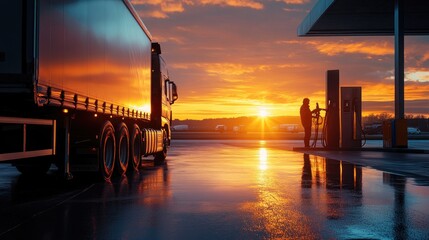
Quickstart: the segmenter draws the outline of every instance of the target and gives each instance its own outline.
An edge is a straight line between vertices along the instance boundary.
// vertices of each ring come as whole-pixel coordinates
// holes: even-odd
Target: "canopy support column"
[[[403,5],[404,0],[395,0],[394,17],[394,22],[395,44],[395,119],[404,119],[404,3]]]

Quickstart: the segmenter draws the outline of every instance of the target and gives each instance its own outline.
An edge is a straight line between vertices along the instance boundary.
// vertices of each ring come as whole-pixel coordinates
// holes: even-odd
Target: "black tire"
[[[110,121],[106,121],[101,129],[100,139],[99,154],[99,158],[100,172],[104,180],[108,181],[112,176],[115,164],[116,150],[115,131],[113,126]]]
[[[120,123],[117,128],[116,135],[116,148],[117,146],[116,153],[116,173],[120,176],[122,176],[126,171],[128,167],[129,161],[129,153],[130,147],[129,140],[130,140],[129,136],[129,132],[127,127],[125,123]]]
[[[28,161],[30,162],[20,163],[15,165],[16,168],[21,174],[26,175],[42,175],[47,173],[51,166],[51,160],[46,157],[40,157],[37,159],[33,159]]]
[[[138,170],[140,166],[142,154],[142,136],[140,130],[140,129],[137,124],[134,124],[131,137],[130,138],[130,160],[129,169],[131,170],[138,171]]]

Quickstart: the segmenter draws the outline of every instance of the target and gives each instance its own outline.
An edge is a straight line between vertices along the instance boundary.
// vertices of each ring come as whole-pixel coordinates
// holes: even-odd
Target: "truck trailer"
[[[169,77],[165,62],[162,58],[160,44],[152,42],[152,37],[129,0],[5,0],[0,2],[0,28],[2,35],[0,39],[0,162],[13,164],[22,174],[35,174],[46,173],[53,162],[63,174],[70,179],[74,170],[97,170],[105,180],[109,180],[113,174],[123,175],[128,170],[138,169],[142,157],[154,155],[154,161],[164,161],[171,141],[171,125],[172,115],[171,106],[178,98],[176,85]]]

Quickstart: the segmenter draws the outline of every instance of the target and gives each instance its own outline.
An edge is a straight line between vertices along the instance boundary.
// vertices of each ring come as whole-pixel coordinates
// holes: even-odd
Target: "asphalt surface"
[[[326,151],[319,146],[315,149],[310,149],[294,148],[301,152],[316,155],[331,159],[347,161],[347,162],[360,165],[403,176],[411,177],[425,185],[425,181],[429,178],[429,140],[410,140],[408,149],[383,149],[381,141],[374,141],[370,140],[361,150]]]
[[[63,182],[53,169],[45,176],[35,178],[22,176],[10,165],[0,165],[0,239],[429,239],[429,178],[427,174],[411,171],[417,161],[423,166],[428,155],[368,152],[293,152],[292,148],[300,145],[302,141],[217,140],[177,140],[172,143],[167,163],[157,166],[150,161],[145,161],[140,171],[129,174],[125,177],[115,177],[111,183],[101,182],[92,174],[74,174],[75,178],[70,182]],[[427,143],[417,142],[424,147]],[[370,142],[375,147],[378,142]]]
[[[205,132],[183,131],[172,131],[172,138],[178,140],[258,140],[262,139],[269,140],[301,140],[304,136],[304,132],[277,132],[273,131],[263,132],[232,132],[234,131],[218,132],[213,131],[211,132]],[[413,140],[429,140],[429,132],[423,132],[420,134],[412,134],[408,135],[408,139]],[[380,140],[384,137],[380,134],[374,135],[366,135],[365,138],[372,140]],[[321,136],[321,133],[318,134]]]

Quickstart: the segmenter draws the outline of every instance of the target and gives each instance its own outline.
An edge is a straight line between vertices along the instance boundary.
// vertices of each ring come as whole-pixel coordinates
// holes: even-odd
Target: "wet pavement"
[[[0,165],[0,239],[248,239],[429,239],[429,178],[423,175],[383,170],[383,166],[377,168],[361,166],[363,160],[370,162],[395,158],[391,167],[395,166],[397,155],[364,155],[356,156],[348,152],[342,154],[330,153],[325,157],[310,154],[290,151],[296,141],[261,141],[255,140],[237,141],[229,140],[209,141],[175,140],[166,164],[157,166],[146,160],[141,170],[122,178],[114,178],[111,183],[100,182],[90,174],[77,174],[72,182],[65,183],[52,171],[47,175],[36,179],[23,177],[9,165]]]

